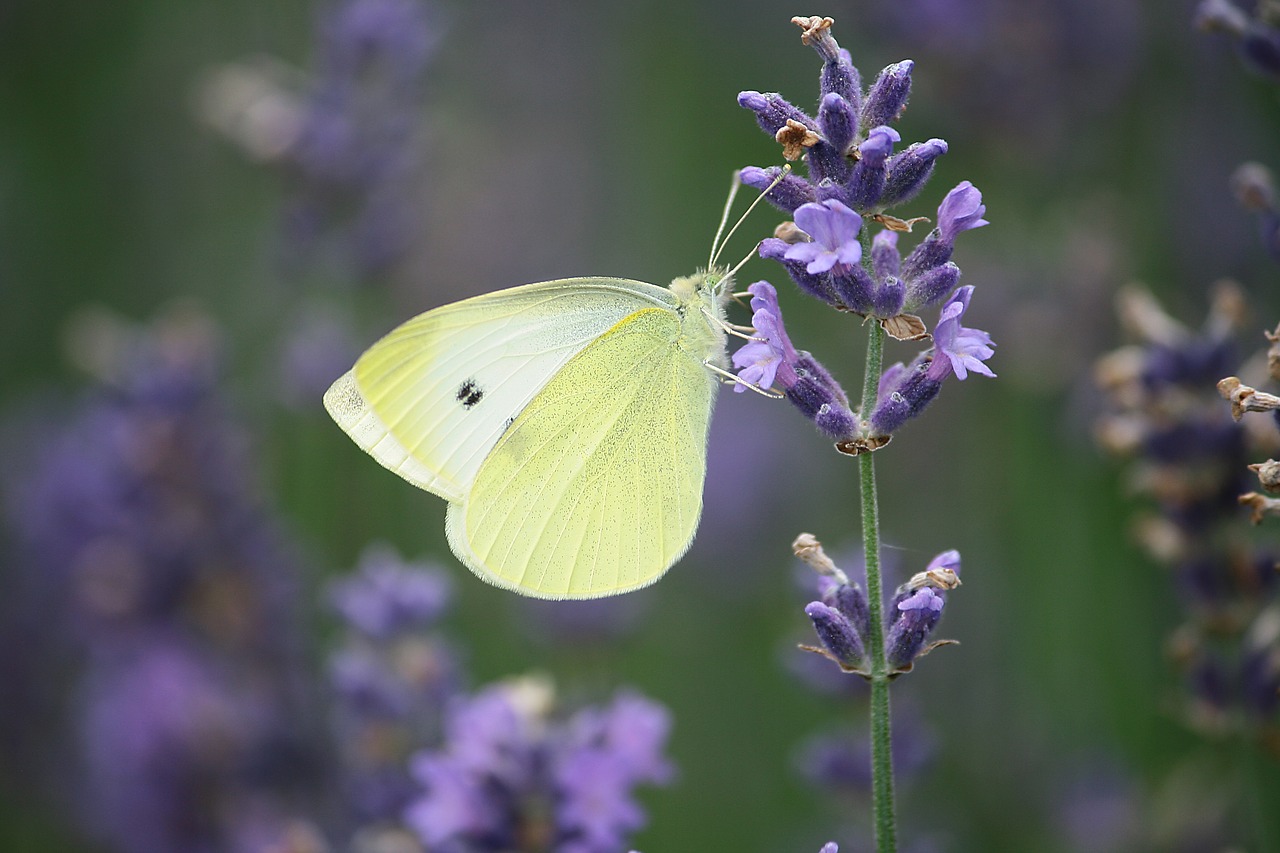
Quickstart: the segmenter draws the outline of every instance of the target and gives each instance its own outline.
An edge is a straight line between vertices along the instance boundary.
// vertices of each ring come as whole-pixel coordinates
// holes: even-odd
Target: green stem
[[[888,672],[884,644],[878,507],[873,452],[859,455],[862,507],[862,527],[869,609],[868,649],[871,661],[871,702],[872,804],[877,853],[894,853],[896,849],[896,830],[891,742],[891,723]],[[867,418],[874,407],[883,358],[884,331],[873,318],[869,323],[870,328],[861,415]]]

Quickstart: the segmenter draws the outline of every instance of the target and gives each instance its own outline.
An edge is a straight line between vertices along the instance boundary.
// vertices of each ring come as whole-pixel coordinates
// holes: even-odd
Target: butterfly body
[[[370,348],[324,397],[327,410],[361,448],[406,480],[449,500],[446,528],[450,545],[460,560],[486,581],[539,598],[588,598],[619,593],[654,582],[686,551],[701,513],[707,431],[719,381],[708,366],[728,367],[723,309],[731,283],[722,271],[676,279],[669,288],[614,278],[569,279],[514,288],[443,306],[411,319]]]

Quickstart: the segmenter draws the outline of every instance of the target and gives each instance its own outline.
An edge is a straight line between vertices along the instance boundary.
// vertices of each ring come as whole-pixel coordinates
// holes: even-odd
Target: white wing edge
[[[325,407],[333,419],[359,447],[385,467],[412,484],[452,502],[461,500],[464,496],[452,483],[432,471],[415,457],[394,437],[368,404],[360,390],[353,371],[348,371],[332,384],[323,397]]]
[[[492,585],[527,597],[549,600],[585,600],[609,597],[635,591],[652,585],[664,576],[669,569],[685,555],[692,544],[693,537],[663,570],[639,583],[590,595],[573,595],[546,591],[510,582],[497,576],[487,569],[470,547],[465,530],[466,504],[450,500],[446,515],[446,533],[448,542],[456,558],[482,580]]]

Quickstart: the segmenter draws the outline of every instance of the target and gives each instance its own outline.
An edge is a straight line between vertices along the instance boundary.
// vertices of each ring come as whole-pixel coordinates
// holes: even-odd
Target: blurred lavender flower
[[[340,752],[344,792],[355,826],[397,821],[416,791],[407,769],[410,752],[439,742],[443,708],[459,687],[458,666],[450,649],[441,639],[429,633],[448,605],[450,583],[444,571],[430,564],[405,562],[387,546],[373,545],[363,551],[356,574],[331,586],[332,604],[348,626],[347,638],[330,659],[330,679],[337,698],[334,725]]]
[[[298,75],[273,62],[255,61],[230,65],[210,72],[198,96],[198,110],[206,122],[241,146],[252,158],[281,166],[293,181],[293,197],[284,214],[285,260],[290,266],[332,264],[366,278],[381,274],[399,261],[421,230],[423,163],[425,73],[439,37],[438,15],[429,0],[340,0],[327,4],[318,21],[315,67],[308,81],[298,83]]]
[[[357,269],[371,275],[387,269],[400,258],[421,227],[416,177],[421,169],[422,100],[425,69],[439,36],[432,8],[422,0],[344,0],[328,10],[320,23],[317,68],[300,131],[289,157],[297,173],[297,198],[286,215],[286,229],[296,258],[312,254],[320,237],[331,237],[346,248]]]
[[[795,753],[795,763],[802,777],[816,788],[836,797],[853,796],[868,797],[871,786],[870,763],[870,744],[865,736],[856,736],[844,731],[833,731],[813,735],[804,741]],[[893,736],[896,778],[904,783],[918,777],[934,762],[937,752],[936,738],[912,713],[899,713],[896,718]]]
[[[1259,2],[1257,11],[1251,14],[1245,12],[1229,0],[1201,0],[1195,10],[1195,24],[1204,31],[1223,33],[1233,40],[1242,59],[1252,70],[1275,81],[1280,81],[1280,31],[1277,27],[1275,8]]]
[[[1212,393],[1216,380],[1240,363],[1234,333],[1247,314],[1241,293],[1232,284],[1219,285],[1202,332],[1195,333],[1165,313],[1148,293],[1130,287],[1118,299],[1122,321],[1143,343],[1118,350],[1098,361],[1097,380],[1110,397],[1110,409],[1097,423],[1098,442],[1110,452],[1135,459],[1131,472],[1134,489],[1150,497],[1155,509],[1137,522],[1139,540],[1156,560],[1169,566],[1187,609],[1185,623],[1171,637],[1170,650],[1188,685],[1185,717],[1192,726],[1207,733],[1249,732],[1272,744],[1280,730],[1276,706],[1274,662],[1280,651],[1280,632],[1266,629],[1278,589],[1275,551],[1252,544],[1242,528],[1238,510],[1247,481],[1246,459],[1253,453],[1276,451],[1278,434],[1269,418],[1262,430],[1251,432],[1237,426]],[[1248,387],[1232,376],[1236,393]]]
[[[105,317],[87,316],[75,329],[80,361],[95,368],[107,385],[71,412],[65,423],[48,425],[27,457],[6,466],[5,503],[19,553],[15,565],[13,618],[47,642],[28,650],[80,683],[80,702],[67,713],[80,738],[58,737],[77,748],[83,789],[76,792],[89,831],[113,847],[133,851],[226,850],[241,833],[240,820],[279,814],[287,793],[314,785],[314,764],[295,624],[297,558],[274,519],[255,493],[246,441],[224,411],[216,386],[216,349],[212,327],[196,314],[175,314],[142,331]],[[44,679],[8,687],[13,693],[58,687]],[[48,720],[11,720],[15,736]],[[68,779],[54,781],[63,791],[80,787]]]
[[[412,771],[424,790],[405,810],[405,820],[429,849],[444,851],[533,851],[549,849],[579,853],[604,853],[624,849],[626,837],[644,825],[644,814],[631,793],[638,783],[663,784],[670,780],[673,769],[662,754],[670,724],[668,713],[655,703],[631,693],[619,693],[609,706],[586,708],[560,722],[553,717],[554,695],[547,682],[527,680],[494,685],[470,697],[456,699],[446,718],[444,743],[440,749],[422,752],[413,760]]]

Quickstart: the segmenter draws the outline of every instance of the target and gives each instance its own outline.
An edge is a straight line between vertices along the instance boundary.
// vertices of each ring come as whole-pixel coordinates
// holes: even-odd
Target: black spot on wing
[[[484,391],[479,386],[474,379],[468,379],[460,385],[455,398],[461,403],[464,408],[469,410],[481,401],[484,395]]]

